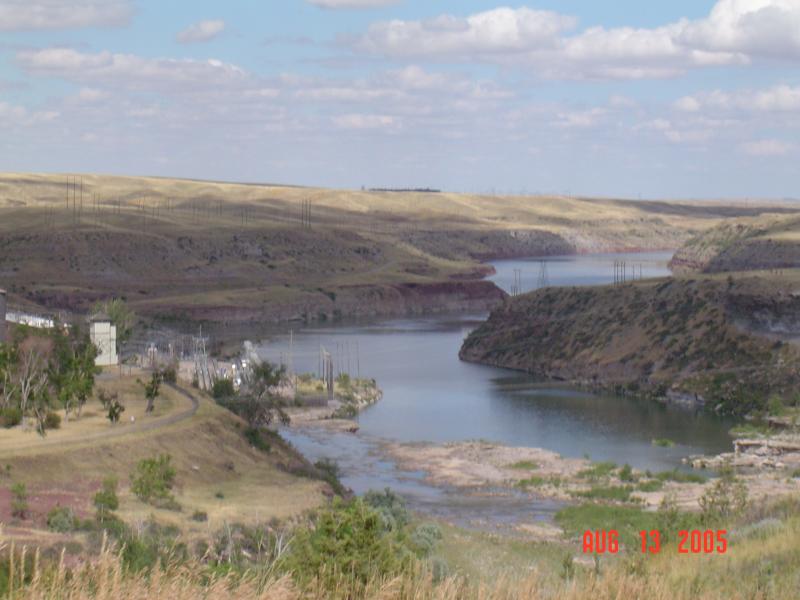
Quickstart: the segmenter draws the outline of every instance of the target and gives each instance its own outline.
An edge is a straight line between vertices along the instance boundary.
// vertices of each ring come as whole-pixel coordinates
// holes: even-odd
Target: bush
[[[192,520],[198,522],[205,522],[208,520],[208,516],[206,512],[204,511],[203,511],[198,510],[194,511],[191,517]]]
[[[157,505],[174,505],[174,499],[171,493],[174,483],[176,472],[171,463],[171,455],[163,454],[156,458],[144,459],[137,464],[136,471],[131,474],[132,491],[141,501]]]
[[[25,519],[28,511],[28,497],[26,485],[22,483],[17,483],[11,486],[10,490],[12,497],[11,506],[12,516],[21,519]]]
[[[44,424],[44,430],[50,430],[59,429],[61,425],[62,420],[60,415],[53,411],[47,413],[45,417]]]
[[[271,452],[271,446],[264,438],[260,429],[255,427],[249,427],[244,432],[244,436],[250,445],[257,449],[267,453]]]
[[[334,582],[342,574],[361,584],[375,578],[388,578],[409,570],[414,563],[414,554],[401,532],[384,529],[382,516],[359,498],[347,504],[336,501],[331,509],[323,511],[318,517],[313,527],[302,528],[297,532],[284,565],[302,584],[319,577],[323,589]]]
[[[732,467],[723,467],[720,471],[720,476],[699,500],[704,523],[711,525],[722,523],[729,519],[742,513],[747,505],[747,489],[744,483],[736,477]]]
[[[47,525],[50,530],[60,533],[64,533],[72,531],[76,528],[77,522],[74,512],[71,508],[67,507],[56,506],[48,512],[47,519]]]
[[[626,482],[631,482],[635,480],[632,469],[630,465],[626,463],[619,471],[618,475],[620,480]]]
[[[0,427],[9,428],[13,427],[21,423],[22,419],[22,411],[17,407],[8,407],[0,410]]]
[[[118,483],[116,477],[110,476],[103,480],[101,490],[96,493],[94,497],[94,505],[97,510],[97,519],[102,522],[111,516],[111,513],[119,508],[119,502],[116,491]]]
[[[219,379],[214,382],[212,389],[212,395],[216,401],[217,400],[233,397],[236,394],[232,380],[228,379]]]
[[[164,382],[174,384],[177,382],[177,371],[175,365],[171,365],[166,367],[161,371],[161,375]]]
[[[327,458],[322,458],[313,465],[319,472],[321,479],[329,484],[335,493],[340,496],[344,496],[347,491],[339,479],[340,474],[340,470],[336,462]]]
[[[369,506],[377,511],[382,516],[384,527],[388,530],[398,530],[403,528],[409,523],[410,519],[405,500],[387,487],[382,492],[373,490],[368,491],[364,496],[364,502]]]
[[[427,523],[418,526],[411,535],[411,541],[421,557],[427,557],[432,553],[438,543],[443,537],[441,530],[437,525],[431,523]]]

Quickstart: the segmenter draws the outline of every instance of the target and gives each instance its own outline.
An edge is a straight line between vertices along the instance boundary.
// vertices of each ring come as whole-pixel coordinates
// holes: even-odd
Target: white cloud
[[[524,66],[544,77],[571,79],[635,79],[675,77],[692,68],[746,64],[761,58],[795,60],[800,58],[800,0],[719,0],[707,18],[692,21],[684,19],[655,28],[593,27],[572,34],[577,24],[574,18],[549,11],[501,8],[461,17],[446,14],[426,21],[398,20],[376,23],[352,43],[357,50],[399,59],[416,58],[456,62],[478,61]]]
[[[689,112],[696,112],[702,109],[721,110],[740,110],[754,112],[791,112],[800,111],[800,86],[794,87],[787,85],[778,85],[762,90],[743,90],[732,92],[716,90],[682,98],[676,102],[676,108]]]
[[[791,152],[796,147],[792,144],[774,139],[765,139],[740,144],[739,148],[745,153],[752,156],[769,157],[783,156]]]
[[[320,7],[332,9],[352,9],[375,8],[397,4],[401,0],[307,0],[309,3]]]
[[[558,42],[558,34],[575,26],[575,19],[552,12],[522,8],[516,9],[498,8],[462,18],[446,15],[427,21],[403,21],[397,20],[373,24],[365,35],[357,43],[358,47],[370,52],[397,57],[423,57],[450,56],[458,58],[481,57],[487,58],[512,53],[522,53],[539,48],[554,48]]]
[[[348,114],[334,117],[333,122],[335,126],[341,129],[371,130],[382,129],[394,129],[398,124],[397,118],[387,115],[361,114]]]
[[[217,37],[225,28],[225,22],[222,20],[205,20],[191,25],[186,29],[177,34],[176,39],[179,43],[190,43],[207,42]]]
[[[131,2],[127,0],[0,0],[0,31],[59,30],[93,27],[108,27],[123,26],[129,23],[133,13]]]
[[[96,84],[113,84],[121,88],[134,89],[167,89],[178,91],[186,89],[211,88],[222,85],[242,84],[248,80],[248,74],[238,66],[213,59],[204,60],[157,58],[152,59],[130,54],[119,54],[106,51],[95,53],[85,53],[69,48],[47,48],[42,50],[21,51],[16,56],[18,64],[24,69],[35,74],[53,76],[76,82]]]

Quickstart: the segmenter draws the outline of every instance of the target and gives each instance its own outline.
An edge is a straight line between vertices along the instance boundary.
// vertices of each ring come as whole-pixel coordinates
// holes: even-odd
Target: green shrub
[[[648,492],[653,492],[662,489],[663,485],[663,481],[656,479],[651,479],[651,480],[639,482],[636,487],[637,491]]]
[[[331,487],[336,495],[343,496],[348,492],[339,479],[340,474],[340,470],[336,462],[327,458],[323,458],[314,463],[314,466],[317,470],[320,478],[331,486]]]
[[[437,525],[431,523],[427,523],[417,526],[411,536],[411,542],[421,557],[428,557],[434,550],[443,537],[441,530]]]
[[[699,500],[703,521],[710,525],[722,523],[731,518],[740,515],[747,506],[747,486],[735,476],[733,469],[729,467],[725,467],[720,470],[720,475],[711,486]]]
[[[621,481],[627,482],[631,482],[635,480],[633,473],[632,467],[626,463],[619,471],[618,476]]]
[[[382,516],[384,527],[388,530],[392,531],[401,529],[409,523],[410,517],[406,505],[405,500],[387,487],[382,491],[371,490],[364,494],[363,501],[369,506],[377,511]]]
[[[257,449],[267,453],[271,452],[271,446],[264,438],[260,429],[256,427],[250,427],[244,430],[244,436],[250,445]]]
[[[52,430],[59,429],[62,421],[61,417],[58,413],[50,411],[45,417],[44,422],[44,430]]]
[[[10,491],[12,496],[11,507],[12,516],[21,519],[25,519],[28,511],[28,496],[27,489],[24,483],[16,483],[11,486]]]
[[[631,499],[631,494],[634,489],[630,486],[596,486],[587,491],[574,492],[573,495],[583,498],[597,500],[605,500],[623,502],[629,502]]]
[[[347,504],[335,500],[333,507],[320,513],[313,527],[306,527],[298,530],[283,566],[303,584],[318,577],[323,590],[343,574],[362,585],[374,578],[388,578],[409,570],[414,563],[414,553],[401,531],[388,531],[384,526],[384,521],[379,513],[358,498]]]
[[[174,483],[176,472],[171,463],[171,455],[163,454],[155,458],[145,459],[138,462],[135,472],[131,474],[132,490],[137,497],[144,502],[160,505],[174,505],[174,499],[171,493]]]
[[[235,395],[235,391],[233,381],[229,379],[219,379],[214,382],[212,389],[212,396],[216,400],[233,397]]]
[[[0,409],[0,427],[9,428],[13,427],[21,423],[22,419],[22,412],[20,408],[16,407],[9,407]]]
[[[603,462],[593,463],[592,466],[579,472],[578,477],[584,478],[592,480],[610,475],[615,470],[617,466],[614,462],[606,461],[608,462]]]
[[[665,448],[672,447],[676,444],[672,440],[665,438],[658,438],[652,440],[652,445]]]
[[[785,412],[785,407],[782,399],[778,396],[772,396],[769,401],[768,405],[768,409],[769,415],[777,417],[782,416]]]
[[[195,510],[191,516],[191,520],[198,522],[205,522],[208,520],[208,516],[205,511]]]
[[[76,529],[77,523],[74,512],[71,508],[67,507],[56,506],[48,512],[47,519],[47,525],[50,530],[60,533],[64,533],[72,531]]]
[[[113,476],[109,476],[103,480],[101,489],[94,495],[94,505],[97,511],[97,519],[102,522],[111,516],[112,512],[118,509],[119,505],[119,500],[116,492],[118,483],[117,478]]]

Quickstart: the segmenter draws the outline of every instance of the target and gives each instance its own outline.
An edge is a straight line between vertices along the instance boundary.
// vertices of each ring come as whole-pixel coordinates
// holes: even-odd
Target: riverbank
[[[472,492],[480,488],[521,490],[534,497],[545,497],[572,503],[587,501],[638,506],[647,510],[657,510],[667,499],[683,511],[698,512],[701,508],[701,499],[714,487],[714,479],[701,472],[667,471],[654,473],[608,462],[593,462],[587,459],[571,459],[541,448],[512,447],[480,441],[468,441],[441,445],[431,444],[384,444],[383,448],[401,470],[425,472],[427,483],[439,486],[449,486]],[[757,504],[767,500],[771,501],[800,492],[800,478],[790,469],[759,468],[738,475],[746,488],[749,501]],[[725,457],[707,457],[708,465],[723,466]]]
[[[545,379],[571,382],[586,388],[614,390],[681,404],[707,407],[719,413],[743,414],[766,409],[769,398],[778,396],[788,403],[798,391],[796,374],[800,350],[780,337],[776,323],[792,321],[797,310],[793,279],[749,275],[733,278],[703,276],[637,281],[616,285],[578,288],[572,287],[548,288],[513,298],[491,313],[489,319],[469,335],[458,354],[463,360],[524,371]]]

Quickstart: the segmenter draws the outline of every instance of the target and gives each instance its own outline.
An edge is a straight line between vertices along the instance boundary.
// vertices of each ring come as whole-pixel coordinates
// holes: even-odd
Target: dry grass
[[[599,571],[578,571],[573,578],[565,580],[542,577],[538,572],[510,573],[482,582],[470,582],[456,575],[437,584],[424,572],[370,582],[367,586],[355,585],[346,577],[339,577],[336,584],[322,588],[313,583],[302,590],[288,576],[279,574],[232,576],[210,576],[200,564],[174,565],[146,576],[125,574],[115,553],[105,548],[96,560],[69,573],[62,563],[55,569],[36,569],[29,585],[22,585],[21,556],[17,554],[11,590],[5,600],[130,600],[148,598],[238,600],[338,600],[362,598],[394,600],[498,600],[525,599],[571,600],[586,599],[609,600],[646,598],[654,600],[788,599],[796,597],[800,556],[796,539],[800,530],[796,519],[766,539],[757,537],[736,542],[726,555],[710,557],[677,554],[674,547],[665,547],[660,555],[639,560],[620,561]]]
[[[9,476],[0,476],[0,521],[10,515],[5,487],[20,481],[28,486],[32,515],[18,526],[28,528],[20,532],[26,540],[38,535],[30,527],[43,529],[46,513],[56,503],[71,507],[84,517],[93,516],[92,498],[104,477],[115,475],[120,481],[120,516],[128,522],[146,521],[151,515],[164,522],[178,526],[191,538],[203,536],[227,523],[238,522],[252,524],[277,519],[291,519],[321,505],[324,500],[323,483],[287,473],[286,467],[298,464],[300,459],[290,450],[276,441],[268,454],[249,446],[243,434],[246,424],[195,389],[191,391],[200,404],[196,413],[177,422],[160,425],[191,406],[187,398],[166,386],[162,386],[164,398],[157,400],[156,405],[162,404],[163,416],[137,418],[137,424],[115,425],[94,423],[103,418],[98,415],[64,424],[59,437],[41,439],[34,433],[12,432],[11,436],[28,444],[16,452],[3,437],[2,467],[10,466]],[[180,512],[159,509],[138,500],[129,490],[129,476],[139,460],[164,453],[171,455],[177,471],[176,499],[183,508]],[[125,414],[143,412],[145,400],[134,377],[102,382],[104,387],[126,398],[128,407]],[[209,520],[201,523],[191,520],[191,514],[197,510],[206,512]],[[97,428],[114,434],[96,439],[87,436]],[[141,429],[149,424],[155,428]]]

